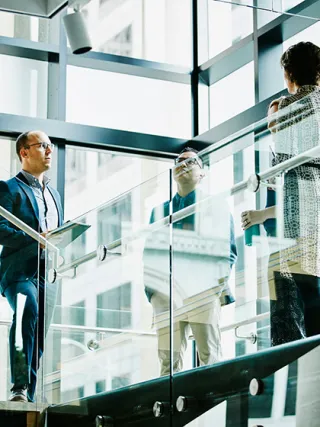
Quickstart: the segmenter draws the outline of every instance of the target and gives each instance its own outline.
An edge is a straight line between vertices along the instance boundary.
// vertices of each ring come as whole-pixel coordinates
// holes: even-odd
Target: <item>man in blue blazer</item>
[[[45,288],[45,252],[37,242],[4,218],[0,216],[0,243],[3,247],[0,256],[0,288],[2,295],[6,297],[14,313],[9,339],[12,388],[10,401],[33,401],[34,397],[39,361],[42,355],[45,335],[52,312],[55,298],[55,290],[52,286]],[[49,230],[56,228],[62,224],[62,208],[59,193],[49,185],[49,179],[44,175],[51,167],[52,155],[54,147],[47,135],[40,131],[30,131],[20,135],[16,142],[16,151],[22,165],[22,171],[16,176],[6,181],[0,181],[0,205],[35,230],[45,236]],[[21,325],[17,325],[18,301],[23,301],[24,306],[18,309],[23,312]],[[16,334],[21,330],[22,338]],[[44,321],[46,315],[46,326]]]

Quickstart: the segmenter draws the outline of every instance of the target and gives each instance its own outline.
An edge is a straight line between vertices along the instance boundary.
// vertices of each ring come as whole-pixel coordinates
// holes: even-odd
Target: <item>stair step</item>
[[[43,414],[48,405],[31,403],[2,401],[0,401],[0,426],[13,427],[42,427],[44,424],[44,418]]]

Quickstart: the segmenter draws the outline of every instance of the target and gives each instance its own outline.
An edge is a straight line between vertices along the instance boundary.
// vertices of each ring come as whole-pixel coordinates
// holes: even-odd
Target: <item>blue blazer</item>
[[[36,275],[38,270],[39,246],[37,242],[4,218],[0,216],[0,243],[3,247],[0,256],[0,290],[3,296],[5,290],[12,282],[23,281]],[[39,213],[38,205],[32,189],[30,188],[24,175],[20,172],[17,176],[12,178],[7,181],[0,181],[0,205],[39,233],[44,231],[40,229]],[[53,197],[57,208],[58,216],[58,226],[62,225],[63,222],[61,202],[59,193],[48,185],[48,189]]]

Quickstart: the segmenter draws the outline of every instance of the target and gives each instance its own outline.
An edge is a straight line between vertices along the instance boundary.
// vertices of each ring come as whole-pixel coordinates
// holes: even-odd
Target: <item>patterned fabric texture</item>
[[[296,241],[295,245],[280,252],[280,271],[289,278],[291,262],[299,264],[302,273],[320,277],[320,155],[319,158],[308,159],[306,163],[287,172],[284,177],[283,201],[284,217],[284,237]],[[279,116],[276,127],[275,138],[275,149],[276,153],[275,162],[279,163],[298,155],[319,145],[320,139],[320,86],[301,86],[296,94],[281,98],[279,104]],[[280,111],[285,108],[284,112]]]

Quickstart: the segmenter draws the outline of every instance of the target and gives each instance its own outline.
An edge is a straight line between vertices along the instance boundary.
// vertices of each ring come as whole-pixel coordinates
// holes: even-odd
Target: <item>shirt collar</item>
[[[196,190],[194,190],[192,191],[185,196],[184,197],[180,196],[177,192],[175,196],[177,201],[180,202],[181,200],[185,201],[194,200],[195,198]]]
[[[309,92],[317,90],[320,90],[320,87],[316,85],[304,85],[302,86],[297,89],[297,93],[304,92]]]
[[[41,187],[41,185],[38,179],[28,172],[23,170],[20,172],[24,175],[30,186],[34,186]],[[44,176],[43,181],[45,187],[49,184],[50,180],[47,176]]]

